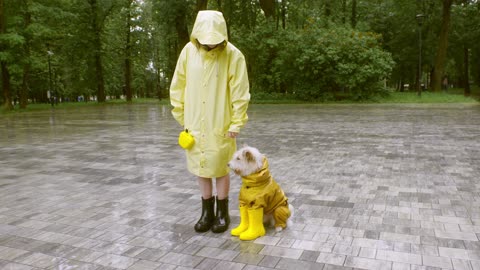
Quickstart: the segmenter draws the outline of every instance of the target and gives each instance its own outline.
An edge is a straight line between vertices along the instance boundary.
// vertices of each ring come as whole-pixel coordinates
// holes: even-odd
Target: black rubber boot
[[[194,228],[196,232],[204,232],[208,231],[212,227],[214,220],[215,216],[214,215],[214,197],[205,200],[202,196],[202,214],[200,218],[196,224],[195,224]]]
[[[223,200],[218,200],[218,196],[216,199],[216,204],[217,204],[215,220],[214,220],[212,228],[212,232],[217,233],[222,233],[226,231],[227,230],[230,223],[230,219],[228,209],[228,197]]]

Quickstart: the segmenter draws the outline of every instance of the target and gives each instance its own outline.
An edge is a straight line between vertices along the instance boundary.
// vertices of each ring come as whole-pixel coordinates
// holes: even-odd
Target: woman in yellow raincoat
[[[196,232],[205,232],[211,228],[213,232],[218,233],[227,231],[230,221],[228,210],[228,196],[230,184],[229,169],[227,164],[236,150],[236,137],[249,118],[246,112],[250,98],[249,87],[245,58],[241,52],[233,45],[228,40],[226,23],[222,13],[217,11],[199,11],[190,38],[190,42],[184,47],[179,57],[170,88],[170,98],[173,108],[172,113],[177,122],[185,128],[196,139],[193,147],[186,151],[188,171],[197,176],[202,198],[202,214],[195,226]],[[214,201],[212,178],[216,178],[216,214],[214,214]]]

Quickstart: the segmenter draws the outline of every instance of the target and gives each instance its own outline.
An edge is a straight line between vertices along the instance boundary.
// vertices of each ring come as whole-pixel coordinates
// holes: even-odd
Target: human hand
[[[229,131],[227,136],[230,138],[236,138],[238,134],[238,132],[231,132]]]

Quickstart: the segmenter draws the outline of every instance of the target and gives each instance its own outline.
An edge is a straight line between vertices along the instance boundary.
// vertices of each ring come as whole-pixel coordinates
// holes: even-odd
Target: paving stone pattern
[[[179,269],[236,269],[241,270],[294,269],[368,269],[389,270],[480,269],[480,105],[252,105],[249,110],[250,120],[238,139],[239,146],[245,143],[259,148],[269,158],[272,174],[284,189],[295,210],[292,227],[278,233],[268,227],[266,236],[253,241],[242,242],[228,234],[194,233],[193,226],[200,214],[200,196],[195,178],[187,172],[183,151],[175,144],[180,128],[171,116],[169,106],[153,105],[121,105],[1,115],[0,123],[0,269]],[[230,207],[233,228],[239,223],[238,200],[240,178],[232,176]]]

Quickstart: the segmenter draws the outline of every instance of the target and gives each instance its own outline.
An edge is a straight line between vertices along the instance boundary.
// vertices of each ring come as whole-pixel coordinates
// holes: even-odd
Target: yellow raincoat
[[[227,136],[229,131],[238,133],[248,120],[247,109],[250,98],[248,77],[244,56],[235,46],[228,42],[227,29],[222,13],[217,11],[199,11],[191,34],[190,41],[183,49],[179,57],[170,88],[170,98],[173,108],[172,113],[177,122],[189,131],[195,137],[195,144],[191,149],[186,151],[188,170],[194,175],[207,178],[226,176],[230,172],[227,164],[236,150],[236,140]],[[215,48],[210,50],[201,44],[221,44]]]
[[[269,169],[267,158],[265,156],[263,163],[262,169],[259,171],[250,175],[242,177],[242,184],[239,196],[239,206],[241,207],[245,206],[251,209],[263,208],[264,215],[272,214],[276,222],[275,227],[280,226],[285,228],[287,219],[290,217],[291,213],[288,206],[288,199],[281,188],[271,175]]]

